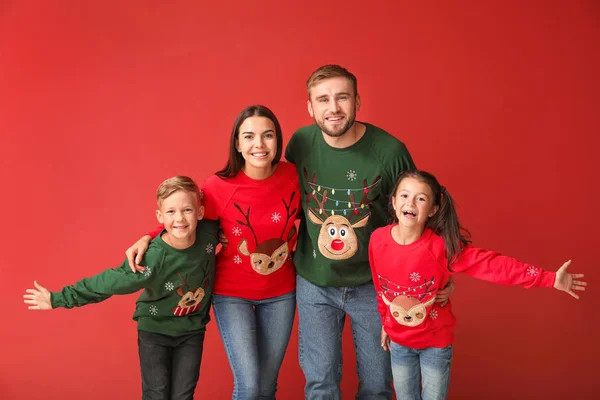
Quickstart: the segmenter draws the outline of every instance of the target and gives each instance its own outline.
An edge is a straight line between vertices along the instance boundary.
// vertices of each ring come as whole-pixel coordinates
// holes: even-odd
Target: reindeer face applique
[[[389,307],[391,315],[401,325],[409,327],[414,327],[423,323],[427,315],[427,307],[431,306],[435,301],[437,289],[435,285],[435,278],[424,280],[418,272],[412,272],[409,276],[409,280],[412,285],[406,286],[397,284],[378,274],[379,283],[381,288],[381,296],[384,303]],[[395,296],[391,302],[385,295]],[[427,297],[430,298],[424,303],[421,301]]]
[[[250,257],[251,264],[254,271],[262,275],[268,275],[278,270],[283,266],[289,255],[289,242],[297,231],[294,225],[288,233],[287,240],[283,240],[284,233],[289,221],[296,215],[297,207],[290,211],[295,194],[293,191],[289,203],[282,199],[286,210],[287,217],[280,237],[268,239],[259,243],[253,228],[250,222],[250,206],[245,214],[238,204],[233,204],[245,218],[245,222],[237,220],[238,223],[248,227],[253,234],[256,245],[255,251],[249,252],[248,243],[247,239],[242,239],[238,245],[238,250],[242,255]]]
[[[353,256],[358,250],[358,240],[353,228],[358,228],[366,226],[370,215],[368,214],[353,224],[352,224],[344,217],[337,215],[329,216],[324,222],[309,208],[309,218],[311,222],[321,226],[318,241],[318,246],[321,254],[330,259],[337,260],[347,259]]]
[[[391,303],[386,296],[382,294],[382,298],[385,304],[389,306],[391,314],[398,323],[405,326],[412,327],[420,325],[424,320],[427,313],[426,308],[434,303],[435,299],[435,296],[431,297],[426,303],[422,303],[416,298],[403,295],[395,297]]]
[[[191,290],[187,281],[187,276],[183,277],[178,273],[177,275],[182,279],[176,292],[181,298],[178,302],[177,307],[173,310],[173,314],[177,316],[185,316],[197,310],[205,296],[205,289],[200,287]],[[208,287],[209,279],[205,277],[204,287]]]
[[[348,259],[355,255],[359,246],[358,237],[353,229],[365,227],[369,223],[370,213],[361,216],[354,222],[349,221],[354,216],[359,216],[359,210],[367,207],[371,207],[371,203],[379,197],[377,195],[372,199],[367,198],[370,190],[379,184],[381,177],[376,177],[372,184],[368,185],[367,180],[363,180],[363,187],[359,189],[331,188],[321,187],[316,181],[318,177],[314,173],[312,180],[308,180],[308,172],[304,168],[304,175],[311,189],[311,192],[305,190],[306,204],[314,199],[319,207],[307,209],[308,219],[313,223],[321,226],[317,242],[320,253],[326,258],[334,260],[341,260]],[[355,197],[356,192],[362,193],[362,199],[358,202]],[[321,219],[320,215],[324,215],[325,219]],[[344,216],[348,214],[348,219]]]

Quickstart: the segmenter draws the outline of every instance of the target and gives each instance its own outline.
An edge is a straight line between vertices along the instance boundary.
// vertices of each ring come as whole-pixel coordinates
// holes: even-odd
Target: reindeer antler
[[[282,199],[283,202],[286,209],[286,221],[283,228],[281,236],[281,239],[283,239],[283,236],[288,223],[289,223],[290,218],[296,214],[298,208],[294,208],[292,212],[290,214],[290,209],[293,199],[295,195],[295,191],[293,191],[290,198],[289,204],[286,204],[285,199]]]
[[[435,277],[432,277],[431,280],[430,280],[425,283],[425,291],[422,295],[421,293],[418,297],[420,301],[421,300],[426,296],[429,294],[429,289],[433,284]]]
[[[370,207],[370,204],[374,201],[378,199],[379,195],[378,195],[372,199],[368,198],[369,189],[377,185],[381,179],[381,176],[377,176],[370,186],[365,178],[363,181],[363,194],[360,203],[356,203],[355,198],[353,193],[350,193],[349,197],[350,197],[352,204],[355,204],[355,208],[354,213],[358,216],[358,208],[364,208],[364,206]]]
[[[313,193],[315,191],[314,189],[308,193],[305,189],[304,191],[306,198],[306,203],[310,203],[310,200],[314,198],[320,208],[313,208],[319,214],[324,214],[326,218],[329,216],[325,210],[324,205],[327,199],[328,190],[324,190],[322,196],[321,201],[319,201],[318,196]],[[310,183],[312,188],[316,184],[317,174],[315,173]],[[305,178],[306,178],[308,182],[308,173],[305,167],[303,170]]]
[[[181,279],[183,282],[184,283],[180,282],[179,281],[179,285],[184,293],[188,291],[188,290],[185,289],[190,287],[187,281],[187,275],[185,279],[180,273],[177,273],[177,274]]]
[[[247,214],[244,213],[241,208],[238,204],[234,203],[234,205],[246,219],[246,223],[243,222],[239,220],[235,221],[242,225],[249,227],[253,235],[256,245],[257,247],[259,244],[256,235],[250,223],[250,206],[248,207]]]

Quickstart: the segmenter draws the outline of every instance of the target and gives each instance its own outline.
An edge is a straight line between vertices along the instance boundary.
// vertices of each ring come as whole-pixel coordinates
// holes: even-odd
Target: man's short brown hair
[[[352,84],[354,91],[355,96],[358,94],[357,89],[357,80],[354,74],[353,74],[346,69],[338,65],[325,65],[320,67],[312,73],[306,83],[307,90],[310,98],[310,88],[319,82],[326,79],[336,77],[344,77],[350,80]]]
[[[202,199],[203,197],[196,183],[190,178],[186,176],[176,176],[168,179],[162,182],[159,186],[157,190],[157,202],[159,207],[163,201],[177,191],[181,190],[193,193],[197,196],[198,205],[199,208],[202,204]]]

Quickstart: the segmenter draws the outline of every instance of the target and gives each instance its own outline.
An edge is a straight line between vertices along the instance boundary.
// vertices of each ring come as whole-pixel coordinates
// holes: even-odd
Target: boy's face
[[[198,219],[202,219],[204,212],[204,206],[198,207],[198,197],[195,193],[181,190],[175,192],[161,202],[157,211],[157,218],[160,223],[164,224],[165,229],[173,239],[180,240],[195,238],[195,233]]]

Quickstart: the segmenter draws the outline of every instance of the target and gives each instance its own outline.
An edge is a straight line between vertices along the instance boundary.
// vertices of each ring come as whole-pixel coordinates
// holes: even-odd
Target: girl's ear
[[[436,205],[432,208],[432,210],[428,215],[428,217],[432,217],[436,214],[439,209],[439,207],[440,206]]]

